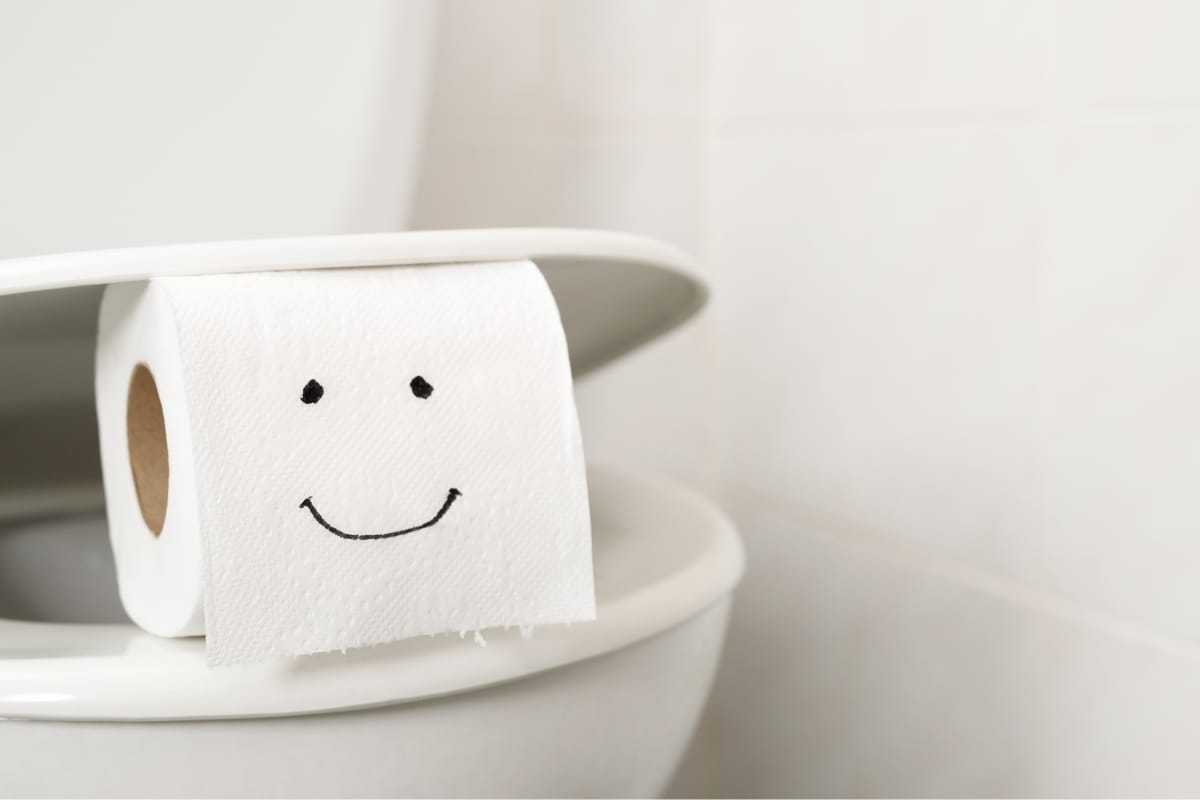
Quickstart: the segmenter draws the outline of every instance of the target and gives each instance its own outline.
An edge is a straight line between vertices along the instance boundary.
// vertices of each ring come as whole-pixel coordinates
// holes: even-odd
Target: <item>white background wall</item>
[[[750,561],[711,710],[674,791],[699,794],[1200,793],[1200,583],[1200,358],[1200,270],[1200,4],[1183,2],[836,2],[688,0],[577,2],[442,3],[430,129],[414,220],[419,227],[556,224],[630,229],[666,238],[702,256],[716,302],[697,323],[579,387],[590,455],[670,473],[722,499],[743,528]]]

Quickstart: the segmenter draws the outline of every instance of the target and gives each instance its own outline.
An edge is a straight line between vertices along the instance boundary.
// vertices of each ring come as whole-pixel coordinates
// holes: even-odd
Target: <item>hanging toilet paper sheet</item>
[[[101,306],[96,367],[96,393],[107,510],[123,605],[135,623],[162,636],[206,635],[209,663],[228,664],[378,644],[420,635],[590,620],[595,614],[587,488],[565,340],[554,299],[534,264],[517,262],[161,278],[108,287]]]

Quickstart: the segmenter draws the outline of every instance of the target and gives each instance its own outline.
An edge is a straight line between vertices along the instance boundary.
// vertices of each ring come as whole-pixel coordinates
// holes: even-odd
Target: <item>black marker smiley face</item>
[[[309,496],[300,503],[299,508],[308,510],[315,521],[331,533],[343,539],[360,541],[386,539],[400,536],[434,526],[443,518],[457,499],[462,495],[457,488],[450,488],[442,505],[430,519],[423,523],[391,532],[363,534],[348,533],[332,525],[321,515]],[[300,398],[302,403],[309,405],[317,404],[325,394],[325,388],[315,379],[311,379],[303,387]],[[420,400],[427,400],[433,394],[434,388],[426,379],[419,375],[411,380],[409,386],[413,395]]]

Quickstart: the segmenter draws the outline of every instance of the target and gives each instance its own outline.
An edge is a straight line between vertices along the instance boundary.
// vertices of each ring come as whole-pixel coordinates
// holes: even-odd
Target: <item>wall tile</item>
[[[998,585],[974,572],[958,574],[944,562],[935,569],[920,557],[881,550],[845,531],[827,532],[776,517],[753,496],[731,497],[748,546],[749,569],[736,600],[728,647],[702,737],[719,742],[709,775],[716,774],[722,796],[1165,796],[1200,792],[1193,745],[1200,731],[1193,709],[1200,700],[1200,649],[1190,644],[1157,648],[1075,620],[1071,607],[1016,586]]]
[[[1036,577],[1097,605],[1191,636],[1200,636],[1200,597],[1194,566],[1200,562],[1199,515],[1195,486],[1200,470],[1200,329],[1195,322],[1200,300],[1200,234],[1194,222],[1200,215],[1200,157],[1194,146],[1200,131],[1199,119],[1171,123],[1067,127],[1051,131],[1053,155],[1044,180],[1045,259],[1042,283],[1042,376],[1045,537],[1028,545]]]
[[[711,153],[711,256],[718,274],[715,305],[722,330],[722,408],[727,476],[798,504],[859,520],[893,535],[1004,570],[1019,564],[1037,530],[1037,361],[1035,277],[1038,259],[1037,209],[1028,202],[1036,190],[1037,148],[1023,133],[989,129],[812,133],[797,128],[717,138]]]
[[[1051,71],[1057,97],[1067,103],[1155,102],[1200,99],[1200,51],[1194,46],[1200,34],[1200,6],[1186,0],[1059,0],[1046,4],[1047,24],[1046,47],[1054,65]]]
[[[972,110],[1034,106],[1039,102],[1042,71],[1039,7],[1031,2],[957,2],[944,0],[898,3],[870,0],[832,3],[809,0],[715,0],[712,25],[712,107],[717,117],[910,110]]]

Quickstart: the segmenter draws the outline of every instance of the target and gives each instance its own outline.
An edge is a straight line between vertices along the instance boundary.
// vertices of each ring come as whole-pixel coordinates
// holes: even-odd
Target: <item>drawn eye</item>
[[[421,399],[427,399],[433,392],[433,386],[427,382],[422,376],[415,376],[410,383],[410,387],[414,395]]]
[[[322,397],[324,393],[324,389],[322,385],[314,379],[310,379],[303,388],[301,396],[302,403],[311,404],[318,402]]]

